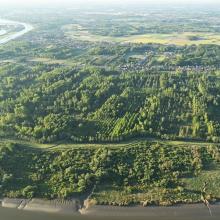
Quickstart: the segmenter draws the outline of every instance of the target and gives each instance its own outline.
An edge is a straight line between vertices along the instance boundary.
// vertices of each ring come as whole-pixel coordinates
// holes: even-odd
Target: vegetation
[[[163,205],[184,202],[195,202],[200,201],[201,187],[202,181],[208,181],[209,185],[210,199],[219,199],[219,183],[218,178],[213,178],[211,182],[207,177],[220,170],[210,170],[210,166],[216,166],[220,160],[220,154],[219,147],[214,145],[203,147],[195,146],[183,147],[152,143],[148,142],[143,142],[130,147],[124,148],[112,149],[108,147],[92,148],[84,148],[51,151],[49,150],[30,149],[18,144],[9,143],[1,145],[1,154],[0,161],[1,173],[0,177],[1,195],[9,197],[24,197],[28,198],[37,197],[41,197],[50,199],[55,198],[69,198],[92,192],[92,198],[99,204],[125,205],[145,203],[145,205],[154,204]],[[191,178],[196,182],[201,183],[193,184]]]
[[[179,48],[164,46],[158,46],[157,50],[175,50],[182,54],[177,59],[178,64],[169,64],[172,60],[166,61],[165,57],[163,61],[150,60],[147,65],[153,62],[152,69],[159,62],[163,65],[162,70],[147,69],[135,70],[129,69],[125,71],[115,68],[110,70],[95,66],[79,67],[57,67],[52,65],[40,64],[28,67],[20,64],[3,64],[0,68],[0,135],[5,138],[10,137],[48,143],[63,140],[73,142],[116,142],[134,137],[157,137],[167,139],[199,139],[208,141],[219,142],[220,138],[220,114],[218,110],[220,106],[220,83],[219,72],[217,68],[220,48],[216,46],[206,46]],[[200,66],[206,64],[215,67],[211,68],[204,67],[187,68],[185,67],[196,63]],[[140,46],[132,50],[146,50],[146,46]],[[166,65],[172,65],[173,70],[166,70]],[[92,54],[104,52],[100,51],[93,50]],[[149,50],[153,50],[153,46],[149,46]]]
[[[200,202],[203,185],[207,183],[206,197],[210,202],[220,198],[219,184],[220,136],[220,80],[219,9],[215,9],[211,12],[195,9],[180,12],[177,8],[171,11],[145,9],[137,15],[136,11],[132,10],[125,14],[118,9],[114,12],[99,13],[93,9],[67,9],[51,13],[49,9],[38,11],[9,13],[5,11],[2,15],[9,19],[29,22],[36,28],[18,40],[0,46],[0,197],[23,197],[27,198],[40,197],[50,199],[89,195],[98,204],[125,205],[135,204],[150,205],[169,205],[179,203]]]

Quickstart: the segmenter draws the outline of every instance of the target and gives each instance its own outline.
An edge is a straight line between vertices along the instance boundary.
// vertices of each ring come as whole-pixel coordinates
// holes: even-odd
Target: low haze
[[[15,5],[20,6],[33,5],[58,4],[65,4],[63,3],[70,4],[78,4],[76,5],[88,3],[91,4],[129,4],[134,4],[134,1],[130,0],[103,0],[105,1],[101,0],[30,0],[32,1],[26,0],[0,0],[0,5]],[[166,4],[170,3],[181,4],[200,4],[204,3],[207,4],[212,4],[219,3],[219,1],[217,0],[160,0],[156,1],[150,0],[136,0],[135,3],[135,4],[140,3],[148,4],[146,3],[155,4]]]

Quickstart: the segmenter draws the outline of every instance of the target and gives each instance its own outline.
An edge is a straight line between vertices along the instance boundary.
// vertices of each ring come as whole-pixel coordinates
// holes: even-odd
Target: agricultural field
[[[67,30],[66,35],[74,40],[80,39],[84,41],[101,42],[105,42],[126,43],[141,43],[145,44],[147,43],[172,45],[172,44],[180,46],[188,45],[192,45],[211,44],[220,45],[220,33],[212,33],[206,32],[202,33],[196,32],[186,32],[178,33],[162,34],[164,33],[158,34],[152,34],[132,35],[120,37],[96,35],[89,33],[88,31],[82,30],[73,31],[69,30],[70,28]]]
[[[192,44],[196,45],[207,44],[211,44],[220,45],[220,34],[216,33],[205,33],[187,32],[183,32],[183,33],[163,34],[154,34],[134,36],[122,39],[122,40],[126,42],[137,43],[149,43],[168,44],[173,44],[182,46],[187,45],[192,45]]]

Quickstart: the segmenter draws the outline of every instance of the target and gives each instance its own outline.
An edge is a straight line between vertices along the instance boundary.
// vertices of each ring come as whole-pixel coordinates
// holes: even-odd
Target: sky
[[[164,4],[170,3],[181,4],[207,4],[219,3],[220,1],[220,0],[0,0],[0,6],[3,5],[25,6],[30,5],[45,5],[52,4],[50,5],[58,4],[62,4],[62,5],[66,3],[74,5],[75,4],[79,5],[88,4],[119,4],[126,4],[131,3],[135,4],[142,3],[148,4],[147,3],[159,4],[163,3]]]

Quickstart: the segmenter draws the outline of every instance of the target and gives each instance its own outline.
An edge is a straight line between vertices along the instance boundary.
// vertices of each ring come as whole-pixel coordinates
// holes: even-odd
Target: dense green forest
[[[155,137],[167,139],[193,139],[220,142],[220,72],[218,68],[220,55],[220,47],[212,45],[179,47],[169,46],[140,45],[131,47],[125,46],[118,51],[118,46],[113,47],[97,48],[89,51],[90,54],[104,54],[108,56],[112,53],[122,53],[121,57],[124,57],[126,53],[148,51],[149,53],[155,50],[161,51],[160,55],[169,53],[173,53],[173,58],[166,58],[162,61],[158,61],[157,55],[152,55],[142,68],[136,70],[131,67],[122,68],[116,64],[109,68],[92,65],[82,66],[59,66],[52,64],[33,64],[28,66],[23,64],[2,64],[0,68],[0,135],[5,138],[17,138],[46,143],[59,141],[88,142],[114,142],[136,137]],[[128,59],[125,65],[137,66],[139,61]]]
[[[205,171],[216,165],[220,160],[219,148],[213,145],[202,147],[198,146],[190,147],[180,147],[154,143],[141,142],[138,144],[125,148],[111,149],[111,146],[99,148],[83,148],[55,151],[30,149],[18,144],[9,143],[1,145],[0,153],[0,165],[1,169],[0,182],[1,187],[0,191],[3,196],[12,197],[24,197],[26,198],[39,197],[51,199],[57,198],[64,199],[75,197],[93,192],[92,197],[98,204],[114,204],[120,205],[139,204],[144,200],[149,204],[165,204],[169,205],[185,201],[190,202],[201,201],[201,192],[204,182],[200,182],[195,190],[188,190],[189,183],[184,182],[184,178],[194,177],[198,178]],[[212,200],[219,199],[219,179],[210,180],[204,178],[203,181],[209,181],[207,195]],[[107,190],[107,194],[103,194],[103,190]],[[154,190],[158,191],[157,196]]]

